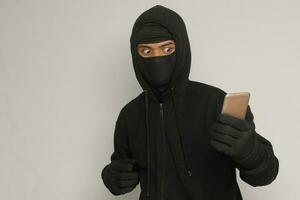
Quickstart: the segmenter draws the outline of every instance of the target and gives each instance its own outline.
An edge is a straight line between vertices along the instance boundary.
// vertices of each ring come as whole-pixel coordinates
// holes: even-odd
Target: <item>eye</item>
[[[173,48],[171,47],[167,47],[163,49],[164,52],[168,54],[172,52],[173,50]]]
[[[150,49],[146,48],[142,50],[142,53],[147,54],[148,54],[152,51]]]

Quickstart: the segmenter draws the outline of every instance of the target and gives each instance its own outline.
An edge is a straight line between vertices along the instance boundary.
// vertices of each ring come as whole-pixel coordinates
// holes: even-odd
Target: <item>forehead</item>
[[[175,44],[174,40],[167,40],[163,41],[154,43],[139,43],[138,46],[141,47],[150,47],[148,46],[152,47],[161,46]]]

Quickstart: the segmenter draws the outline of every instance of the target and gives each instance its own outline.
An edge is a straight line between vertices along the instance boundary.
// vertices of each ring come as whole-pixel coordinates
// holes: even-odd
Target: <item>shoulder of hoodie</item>
[[[196,96],[203,96],[204,93],[205,97],[220,98],[224,98],[224,97],[227,93],[225,90],[220,87],[206,83],[205,83],[198,81],[193,80],[189,80],[189,93],[190,93]]]
[[[127,116],[129,115],[133,115],[135,113],[140,112],[141,109],[144,104],[143,98],[144,100],[144,95],[142,91],[140,94],[131,100],[127,103],[125,103],[121,109],[120,114]]]
[[[194,104],[196,102],[205,102],[204,104],[208,106],[210,105],[214,108],[216,108],[215,112],[219,112],[222,106],[224,98],[227,93],[221,88],[214,85],[210,85],[210,84],[192,80],[189,81],[189,86],[187,92],[188,97],[186,98],[190,99],[190,104]]]

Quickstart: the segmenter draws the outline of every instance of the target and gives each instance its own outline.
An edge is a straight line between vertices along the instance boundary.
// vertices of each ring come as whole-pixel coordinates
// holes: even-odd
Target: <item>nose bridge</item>
[[[160,45],[156,45],[153,49],[153,56],[162,56],[164,52],[163,51]]]
[[[155,48],[153,56],[160,56],[161,54],[162,53],[160,48]]]

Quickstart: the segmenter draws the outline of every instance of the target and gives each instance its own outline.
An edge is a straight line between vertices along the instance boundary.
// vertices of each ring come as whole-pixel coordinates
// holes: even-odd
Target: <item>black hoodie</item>
[[[114,136],[114,151],[111,156],[111,160],[126,159],[138,159],[141,192],[139,200],[242,200],[242,198],[236,178],[236,168],[239,169],[241,179],[253,186],[260,186],[270,184],[278,174],[279,162],[273,152],[272,144],[265,138],[258,134],[258,140],[261,144],[259,149],[255,149],[245,161],[243,166],[234,163],[230,158],[214,149],[210,144],[210,128],[220,112],[226,92],[218,87],[195,81],[189,80],[189,76],[191,61],[191,51],[188,37],[184,21],[177,13],[161,5],[156,5],[142,13],[134,23],[130,40],[131,46],[132,60],[136,77],[143,90],[138,96],[122,107],[116,122]],[[176,66],[170,84],[170,88],[165,92],[160,102],[156,96],[142,76],[137,65],[137,50],[136,33],[144,24],[149,22],[161,24],[172,33],[176,46]],[[249,121],[253,120],[252,113],[249,106],[246,117]],[[260,155],[264,155],[263,159],[257,159]],[[250,169],[246,166],[255,166]]]

